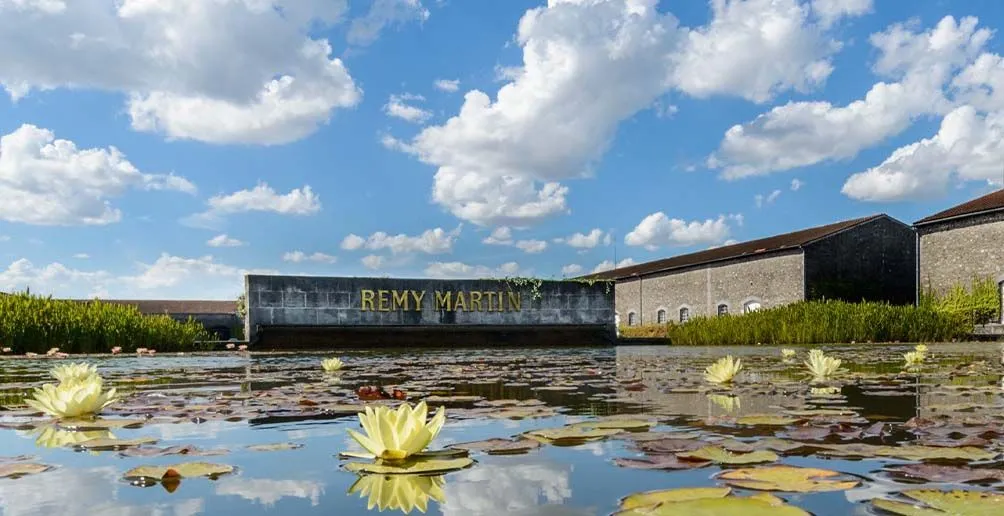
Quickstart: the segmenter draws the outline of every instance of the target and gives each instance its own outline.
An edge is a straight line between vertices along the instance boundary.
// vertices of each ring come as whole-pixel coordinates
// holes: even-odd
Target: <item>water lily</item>
[[[719,394],[712,394],[707,396],[710,401],[721,408],[726,412],[731,413],[741,408],[741,402],[739,397]]]
[[[742,369],[741,360],[735,359],[730,355],[720,359],[706,368],[704,377],[706,381],[713,383],[720,384],[730,383],[733,379]]]
[[[37,435],[35,442],[36,446],[46,448],[59,448],[84,442],[95,439],[115,439],[115,436],[108,430],[76,431],[72,431],[60,429],[52,425],[48,425],[39,427],[30,432],[30,435]]]
[[[349,489],[348,494],[360,493],[360,497],[367,497],[367,509],[372,510],[375,506],[379,511],[390,510],[399,510],[407,515],[414,509],[423,513],[427,512],[429,498],[444,504],[445,496],[443,489],[446,481],[442,475],[431,476],[409,475],[363,475]]]
[[[337,357],[322,360],[322,366],[325,371],[330,372],[339,370],[343,367],[344,363]]]
[[[903,354],[904,359],[907,366],[914,366],[922,364],[926,357],[923,353],[920,353],[916,351],[911,351]]]
[[[814,396],[827,396],[836,395],[841,393],[841,389],[838,387],[814,387],[810,389],[810,394]]]
[[[794,358],[797,352],[793,349],[787,348],[782,348],[781,351],[782,358],[785,360],[789,360]]]
[[[96,366],[81,362],[62,365],[53,368],[50,372],[51,376],[61,382],[79,381],[90,377],[98,375]]]
[[[423,400],[413,408],[409,403],[403,403],[395,410],[385,406],[367,406],[364,413],[359,413],[358,417],[366,436],[348,428],[349,435],[371,454],[371,458],[390,460],[400,460],[423,451],[437,435],[445,423],[444,407],[440,407],[432,419],[426,423],[428,408]]]
[[[824,379],[836,373],[841,365],[842,360],[826,356],[822,350],[814,349],[809,352],[808,360],[804,362],[810,373],[817,379]]]
[[[111,348],[111,353],[113,354],[117,354],[121,353],[122,349],[120,346],[116,346]]]
[[[94,415],[118,400],[115,387],[103,392],[103,380],[98,376],[92,376],[81,380],[62,382],[58,385],[44,384],[41,389],[36,388],[33,392],[33,399],[25,399],[25,403],[35,409],[59,418],[71,418]]]

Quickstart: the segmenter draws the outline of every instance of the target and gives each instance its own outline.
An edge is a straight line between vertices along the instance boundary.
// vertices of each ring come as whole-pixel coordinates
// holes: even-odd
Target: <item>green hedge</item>
[[[973,328],[964,317],[958,314],[939,311],[926,307],[903,306],[872,302],[854,303],[839,301],[805,301],[739,315],[693,318],[688,323],[668,325],[668,335],[672,345],[755,345],[808,344],[862,342],[927,342],[946,341],[967,336]]]
[[[26,352],[44,353],[54,346],[67,353],[104,353],[119,345],[124,352],[131,352],[140,347],[151,348],[160,351],[186,351],[195,349],[195,341],[210,339],[209,335],[202,325],[193,321],[182,323],[175,321],[166,315],[149,316],[141,314],[136,307],[90,301],[86,302],[63,300],[20,293],[16,294],[0,294],[0,347],[11,347],[14,353],[22,354]]]
[[[955,314],[964,318],[972,325],[983,324],[999,320],[1000,314],[1000,296],[998,284],[991,278],[974,277],[969,288],[958,284],[945,294],[936,294],[929,284],[920,294],[920,306],[941,312]]]

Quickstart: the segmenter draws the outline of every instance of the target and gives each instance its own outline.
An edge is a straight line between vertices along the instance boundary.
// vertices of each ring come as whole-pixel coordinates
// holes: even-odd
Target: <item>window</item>
[[[667,317],[666,310],[662,309],[661,309],[657,311],[657,323],[660,324],[666,324],[667,320],[666,321]]]
[[[717,312],[719,316],[728,315],[729,311],[728,309],[728,305],[723,303],[723,304],[718,305],[717,310]]]
[[[679,313],[679,319],[681,323],[686,323],[689,319],[689,309],[685,307],[684,308],[680,308]]]
[[[760,302],[756,301],[748,301],[744,306],[744,313],[754,312],[760,310],[761,306]]]
[[[636,323],[636,314],[633,312],[629,312],[628,315],[628,323],[627,321],[628,326],[634,326]]]

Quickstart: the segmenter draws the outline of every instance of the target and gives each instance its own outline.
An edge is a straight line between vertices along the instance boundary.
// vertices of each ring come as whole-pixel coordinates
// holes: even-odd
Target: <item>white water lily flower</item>
[[[804,362],[812,376],[818,379],[824,379],[836,373],[841,365],[842,360],[826,356],[822,350],[814,349],[809,352],[808,360]]]
[[[730,355],[720,359],[706,368],[704,377],[706,381],[713,383],[720,384],[730,383],[733,379],[742,369],[741,360],[735,359]]]
[[[340,370],[344,364],[339,358],[336,357],[328,359],[322,359],[322,366],[324,370],[330,372]]]
[[[115,387],[103,392],[103,380],[98,376],[92,376],[85,379],[61,383],[57,386],[52,384],[44,384],[41,389],[36,388],[33,392],[33,399],[25,399],[25,403],[35,409],[59,418],[72,418],[97,414],[104,408],[118,400]]]
[[[82,380],[94,376],[98,376],[97,369],[95,365],[84,363],[73,363],[62,365],[55,367],[50,371],[50,375],[62,383]]]
[[[915,351],[922,354],[926,355],[928,348],[925,344],[917,344],[919,345],[915,346]]]
[[[376,459],[399,460],[423,451],[439,433],[445,422],[445,409],[441,406],[430,421],[426,422],[428,410],[426,403],[422,401],[413,408],[407,403],[402,403],[395,411],[385,406],[367,406],[364,413],[359,413],[358,417],[366,436],[348,428],[349,435],[354,439]]]
[[[787,360],[794,358],[797,352],[793,349],[787,348],[782,348],[781,351],[782,359]]]

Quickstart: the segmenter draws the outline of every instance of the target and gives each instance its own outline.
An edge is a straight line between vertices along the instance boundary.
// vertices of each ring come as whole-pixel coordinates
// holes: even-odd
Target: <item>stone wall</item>
[[[1004,212],[917,227],[920,242],[919,259],[919,287],[924,290],[930,286],[938,293],[943,293],[957,285],[969,286],[974,276],[992,278],[998,282],[1004,281]]]
[[[190,318],[200,323],[219,340],[226,340],[240,336],[242,324],[239,317],[235,314],[214,314],[192,313],[170,313],[169,316],[173,319],[180,322],[185,322]]]
[[[888,217],[881,217],[804,246],[805,258],[806,297],[811,300],[824,299],[833,299],[857,302],[864,300],[871,301],[886,301],[896,304],[913,304],[916,296],[916,235],[912,228]]]
[[[554,327],[593,327],[612,335],[614,330],[613,286],[605,282],[590,284],[574,281],[543,281],[536,290],[533,285],[506,280],[452,280],[279,276],[247,275],[245,281],[247,304],[246,334],[253,342],[263,328],[384,328],[389,330],[411,328],[460,329],[545,326]],[[459,302],[458,292],[462,293],[463,303]],[[450,302],[446,302],[446,294],[450,292]]]
[[[639,324],[653,324],[657,322],[657,314],[660,309],[666,309],[668,321],[679,322],[680,308],[688,307],[690,318],[705,315],[716,315],[718,304],[727,304],[730,313],[741,313],[745,304],[750,301],[757,301],[764,309],[803,300],[804,292],[803,260],[801,251],[793,250],[696,267],[683,270],[618,281],[615,290],[616,305],[622,326],[628,324],[628,313],[633,311],[641,315]]]

